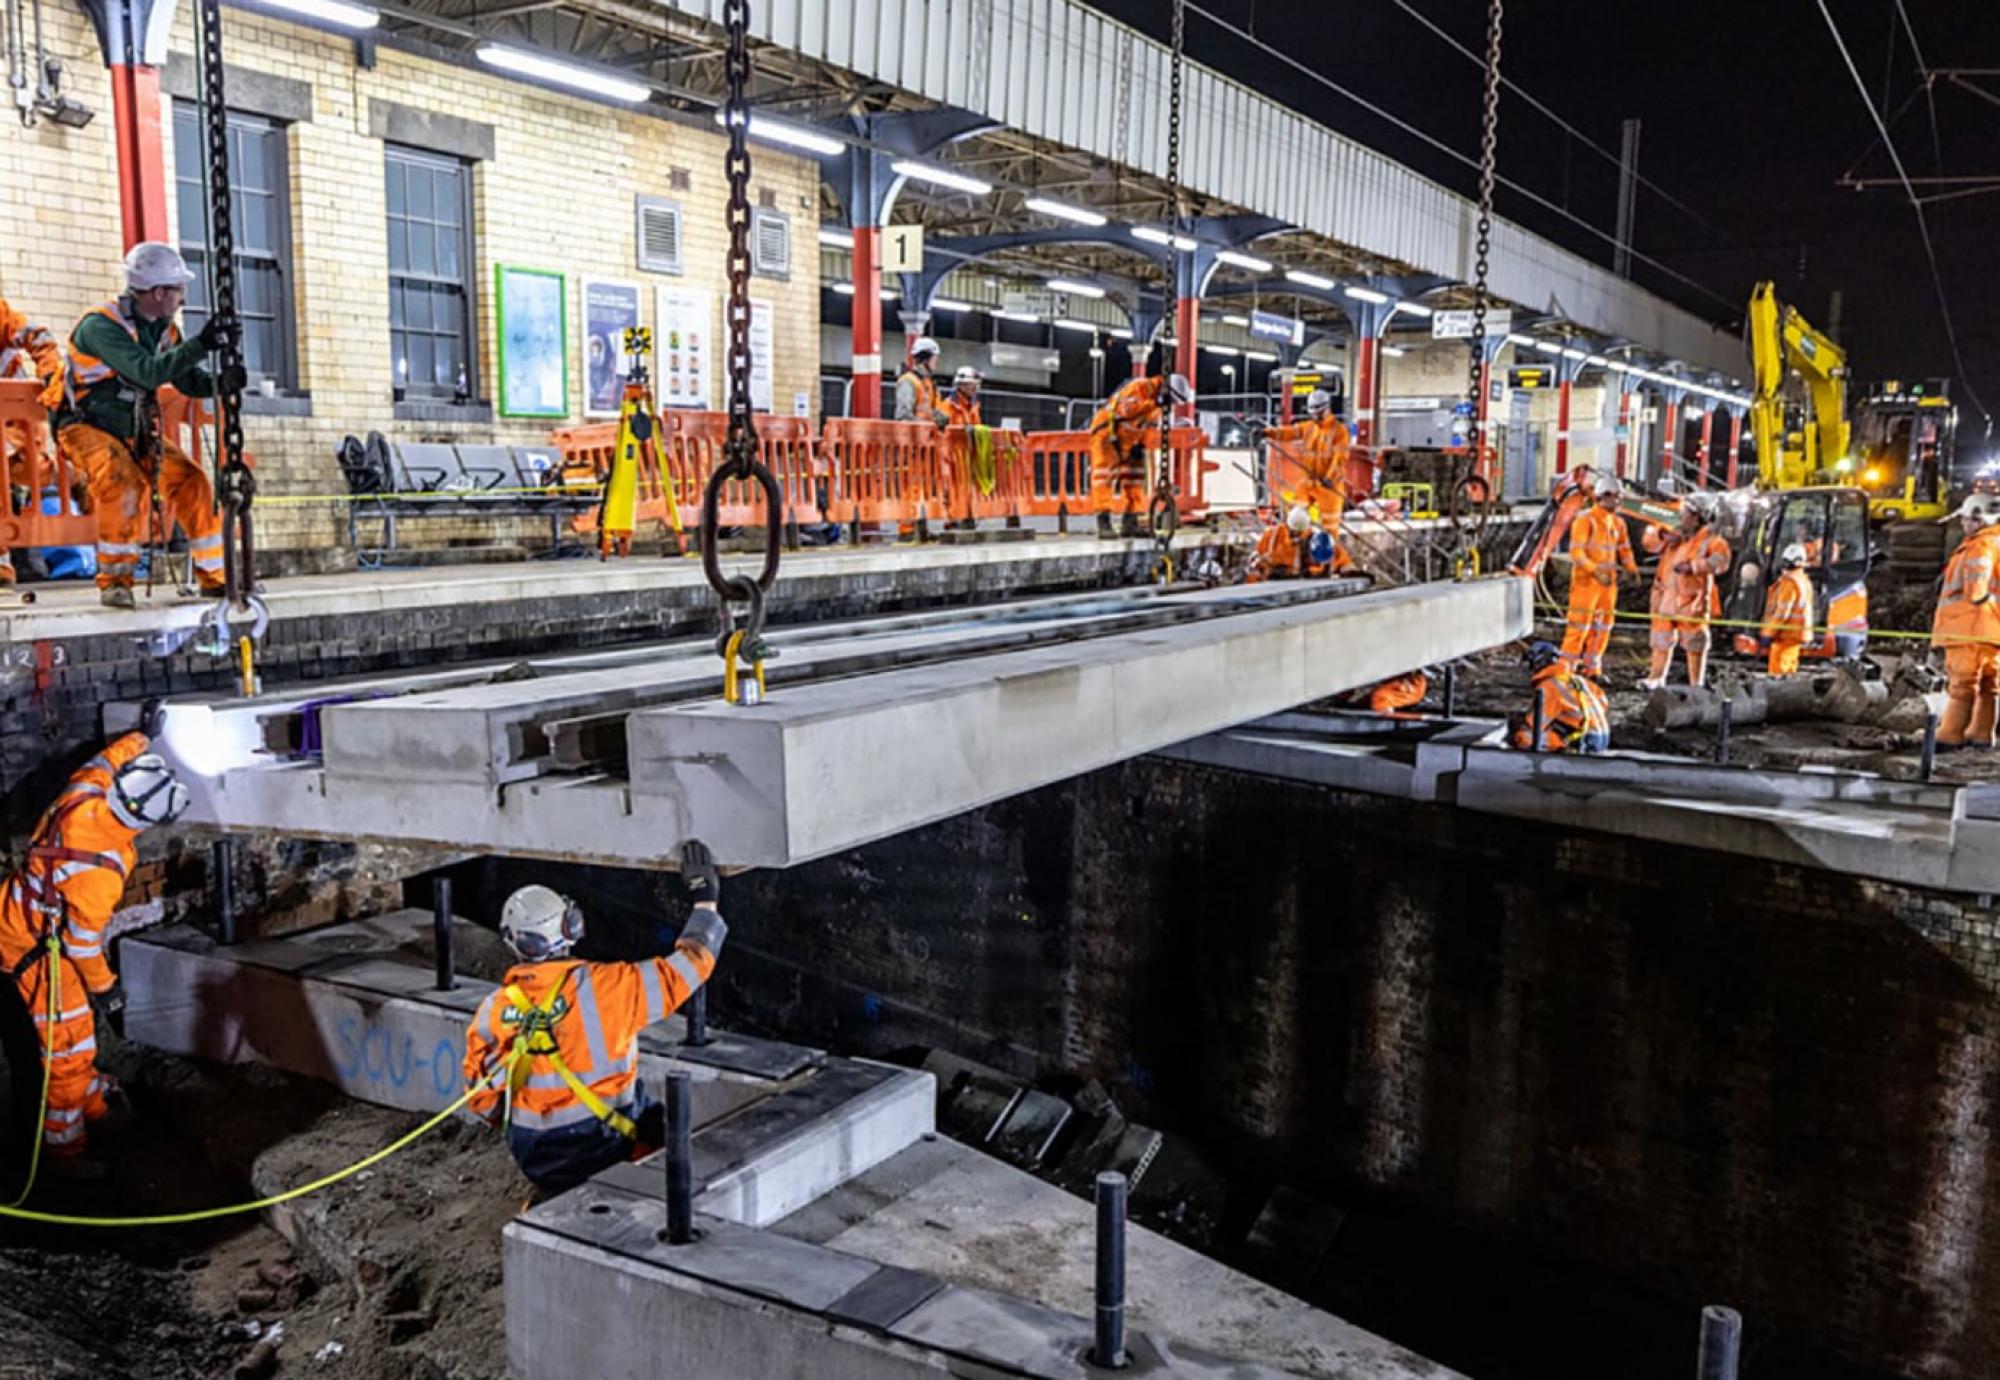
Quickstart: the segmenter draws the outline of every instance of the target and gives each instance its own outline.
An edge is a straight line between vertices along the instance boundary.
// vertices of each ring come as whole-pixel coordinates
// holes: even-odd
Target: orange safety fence
[[[903,422],[838,417],[826,421],[821,448],[828,465],[832,492],[829,516],[836,521],[867,524],[914,521],[920,516],[941,522],[947,517],[949,486],[945,473],[941,432],[930,422]]]
[[[1030,500],[1026,511],[1040,516],[1055,516],[1060,508],[1073,515],[1091,511],[1090,467],[1091,458],[1090,433],[1086,431],[1028,433],[1026,440],[1026,482]],[[1175,426],[1167,433],[1171,457],[1170,473],[1177,495],[1176,505],[1182,521],[1196,520],[1207,515],[1206,476],[1220,467],[1206,458],[1206,436],[1198,426]],[[1157,427],[1143,432],[1142,443],[1147,455],[1147,488],[1153,485],[1161,436]]]
[[[641,454],[637,479],[636,522],[673,526],[665,475],[673,480],[672,501],[678,506],[682,527],[692,529],[699,523],[700,507],[708,478],[721,463],[728,425],[728,413],[671,409],[660,414],[656,450],[665,471]],[[822,476],[819,448],[806,418],[767,416],[755,420],[759,455],[778,481],[784,509],[782,521],[821,521],[816,479]],[[609,422],[554,430],[551,442],[563,453],[565,484],[584,472],[607,478],[616,452],[618,424]],[[718,518],[722,526],[762,526],[766,520],[762,494],[740,481],[724,487]],[[573,531],[596,531],[599,517],[593,510],[572,517]]]
[[[942,432],[942,466],[946,487],[944,514],[952,520],[997,518],[1014,519],[1030,513],[1032,504],[1027,437],[1021,432],[999,428],[986,428],[991,447],[992,481],[990,489],[979,484],[972,428],[953,426]]]
[[[0,548],[94,545],[98,527],[94,515],[77,511],[72,492],[82,490],[84,478],[53,445],[46,410],[38,400],[41,383],[28,381],[0,381],[0,453],[4,453],[8,475],[4,502],[0,502]],[[62,511],[52,514],[42,512],[44,498],[54,498]]]

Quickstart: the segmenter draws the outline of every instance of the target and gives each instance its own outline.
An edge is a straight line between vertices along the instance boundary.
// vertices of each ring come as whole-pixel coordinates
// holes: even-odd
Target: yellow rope
[[[60,939],[52,934],[44,941],[47,952],[48,977],[45,984],[48,991],[43,1054],[43,1069],[38,1113],[36,1119],[28,1173],[21,1194],[4,1208],[10,1211],[17,1208],[27,1200],[35,1187],[46,1129],[47,1113],[52,1076],[53,1046],[56,1022],[60,1009]]]
[[[28,1210],[13,1206],[0,1208],[0,1217],[66,1226],[109,1228],[135,1228],[180,1225],[258,1212],[322,1191],[375,1166],[410,1146],[460,1111],[493,1078],[488,1078],[473,1086],[451,1104],[387,1146],[342,1169],[294,1188],[248,1203],[173,1214],[123,1217],[88,1217]]]
[[[1762,621],[1694,617],[1665,619],[1675,623],[1701,624],[1711,628],[1735,628],[1762,632]],[[1929,632],[1870,628],[1865,631],[1867,639],[1894,639],[1931,641],[1935,635]],[[1657,616],[1649,612],[1635,612],[1620,610],[1614,612],[1614,620],[1650,622]],[[2000,645],[2000,639],[1947,637],[1943,642],[1953,645]],[[1536,602],[1537,609],[1562,617],[1568,612],[1565,605],[1544,599]],[[1863,635],[1859,630],[1827,629],[1836,635]]]

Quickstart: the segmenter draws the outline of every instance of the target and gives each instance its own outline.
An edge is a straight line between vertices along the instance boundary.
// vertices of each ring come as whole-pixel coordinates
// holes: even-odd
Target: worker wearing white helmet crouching
[[[728,929],[717,909],[720,881],[712,856],[702,844],[690,840],[680,855],[682,879],[693,906],[671,953],[635,963],[587,962],[570,956],[585,927],[577,903],[542,885],[523,887],[507,900],[500,935],[519,960],[479,1008],[470,1025],[463,1069],[471,1113],[507,1131],[509,1147],[525,1175],[543,1188],[561,1190],[662,1141],[660,1110],[638,1081],[638,1035],[679,1008],[711,975]]]

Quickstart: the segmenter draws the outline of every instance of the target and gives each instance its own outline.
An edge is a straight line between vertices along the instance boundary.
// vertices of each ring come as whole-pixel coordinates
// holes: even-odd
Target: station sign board
[[[1055,292],[1043,290],[1005,291],[1002,296],[1002,309],[1010,313],[1051,319],[1063,314],[1064,304]]]
[[[1510,367],[1508,371],[1508,386],[1512,389],[1524,391],[1544,390],[1557,384],[1557,371],[1554,366],[1527,365]]]
[[[1469,310],[1437,310],[1431,317],[1433,339],[1456,339],[1469,340],[1473,335],[1474,313]],[[1512,330],[1511,310],[1490,310],[1486,313],[1485,332],[1487,338],[1503,337]]]
[[[882,239],[882,272],[914,273],[922,271],[924,254],[923,247],[923,226],[916,224],[898,224],[885,227]]]
[[[1304,344],[1304,326],[1301,320],[1276,314],[1252,310],[1249,316],[1249,334],[1255,338],[1271,340],[1296,346]]]

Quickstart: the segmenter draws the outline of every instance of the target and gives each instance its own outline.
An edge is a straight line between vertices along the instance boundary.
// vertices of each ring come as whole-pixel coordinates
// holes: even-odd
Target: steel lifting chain
[[[254,550],[250,513],[255,487],[254,477],[245,463],[240,397],[245,378],[237,305],[227,117],[220,0],[202,0],[199,6],[201,74],[208,182],[210,315],[231,324],[222,338],[215,401],[220,442],[217,458],[216,490],[222,511],[226,596],[230,608],[241,610],[254,587]]]
[[[751,162],[747,145],[750,17],[748,0],[724,0],[724,22],[727,29],[725,126],[729,142],[726,155],[728,248],[726,263],[729,289],[725,311],[727,325],[728,423],[723,459],[711,475],[703,495],[699,531],[704,573],[720,602],[718,652],[725,660],[725,696],[733,702],[746,702],[738,668],[752,671],[760,696],[763,684],[765,599],[778,573],[783,525],[783,502],[775,476],[759,457],[751,402],[749,192]],[[724,484],[753,480],[761,487],[766,505],[764,560],[757,578],[722,571],[718,548],[719,511]],[[737,628],[732,603],[747,605],[741,628]]]
[[[1177,237],[1186,233],[1187,203],[1181,173],[1186,4],[1184,0],[1173,0],[1167,163],[1167,178],[1172,199],[1172,233]],[[1155,567],[1164,582],[1172,581],[1171,543],[1178,525],[1178,508],[1172,468],[1174,419],[1171,402],[1162,419],[1160,448],[1154,490],[1148,505],[1149,528],[1161,553]],[[1177,279],[1183,268],[1182,250],[1174,249],[1172,259],[1176,281],[1169,286],[1171,294],[1178,296],[1183,286]]]
[[[1472,326],[1468,364],[1468,473],[1455,483],[1451,501],[1454,511],[1461,507],[1461,494],[1480,473],[1480,462],[1486,448],[1488,427],[1480,419],[1485,406],[1486,321],[1490,303],[1489,281],[1495,189],[1497,180],[1497,150],[1501,87],[1501,64],[1504,0],[1489,0],[1484,80],[1473,291]],[[1469,542],[1475,548],[1494,498],[1488,481],[1487,492],[1478,504],[1478,522]]]

